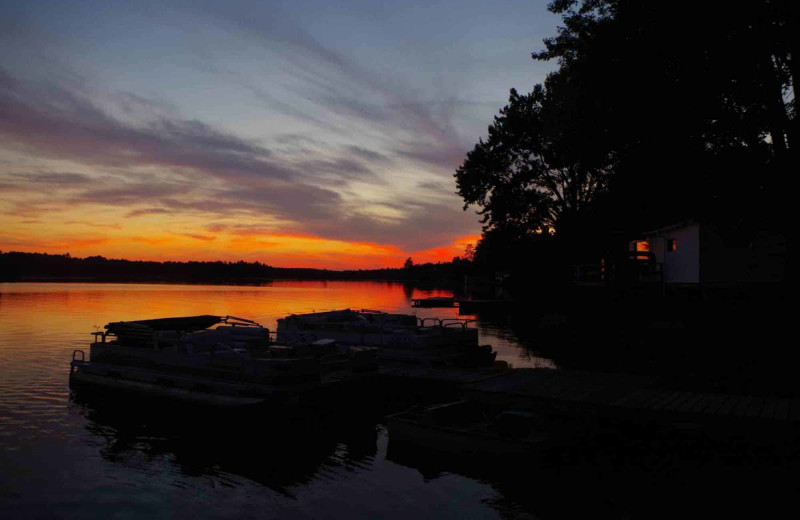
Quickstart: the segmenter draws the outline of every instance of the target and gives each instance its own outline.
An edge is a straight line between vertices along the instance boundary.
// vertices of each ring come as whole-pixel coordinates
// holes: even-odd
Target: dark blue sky
[[[558,21],[540,1],[451,1],[381,5],[365,1],[223,2],[7,1],[0,4],[0,215],[0,248],[148,258],[250,258],[279,265],[380,266],[409,255],[442,260],[474,239],[480,229],[474,212],[463,212],[451,175],[506,101],[509,88],[527,91],[554,67],[530,59],[545,37],[554,35]]]

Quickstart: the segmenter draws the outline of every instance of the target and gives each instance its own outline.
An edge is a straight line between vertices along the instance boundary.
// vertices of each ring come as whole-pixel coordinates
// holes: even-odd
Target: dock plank
[[[586,385],[571,385],[568,387],[563,389],[561,394],[561,398],[570,401],[582,401],[586,396],[595,391],[595,389]]]
[[[597,394],[600,389],[600,387],[586,385],[581,387],[576,387],[574,390],[573,401],[589,401],[593,395]]]
[[[731,415],[734,409],[739,402],[741,398],[739,396],[731,395],[726,396],[722,404],[715,414],[723,416]]]
[[[793,422],[800,422],[800,398],[795,398],[790,400],[789,420]]]
[[[663,396],[658,402],[653,404],[652,409],[655,410],[661,410],[680,397],[685,393],[677,391],[666,391]]]
[[[580,384],[572,380],[566,379],[562,379],[548,378],[545,384],[538,390],[538,395],[544,398],[563,398],[563,395],[568,393],[571,387],[573,389],[580,388]]]
[[[613,403],[614,406],[620,406],[630,408],[639,408],[643,406],[643,403],[652,399],[652,392],[646,389],[639,389],[628,394]]]
[[[767,399],[759,397],[662,389],[653,387],[655,380],[650,377],[544,368],[516,369],[501,371],[490,369],[474,369],[402,364],[388,364],[379,368],[379,374],[409,380],[434,381],[460,388],[467,398],[481,400],[494,405],[527,408],[556,405],[568,413],[611,413],[610,408],[631,410],[625,413],[642,414],[643,418],[670,420],[669,414],[690,413],[698,416],[757,419],[761,421],[800,421],[800,399]],[[649,412],[659,412],[655,415],[645,415]]]
[[[547,385],[539,390],[538,395],[543,398],[552,399],[566,399],[566,396],[581,396],[585,394],[587,389],[585,382],[577,380],[573,378],[565,378],[561,380],[550,379]]]
[[[760,417],[761,413],[764,406],[764,399],[759,397],[754,397],[751,402],[744,414],[744,416],[749,417]]]
[[[703,413],[706,408],[712,403],[715,397],[715,394],[700,394],[700,399],[696,400],[694,404],[687,409],[688,412],[693,413]]]
[[[504,376],[508,371],[500,371],[487,368],[468,369],[464,368],[432,367],[424,365],[418,365],[407,363],[397,362],[399,363],[383,363],[379,366],[378,374],[382,376],[411,379],[450,382],[458,384],[466,384],[478,382],[487,379]]]
[[[675,408],[675,411],[682,412],[689,412],[695,405],[706,397],[704,394],[698,393],[693,393],[692,398],[688,399]]]
[[[710,415],[715,415],[716,413],[721,407],[724,404],[726,397],[724,394],[712,394],[712,398],[703,412]]]
[[[744,396],[737,402],[732,412],[732,414],[738,417],[744,417],[747,410],[753,398],[748,396]]]
[[[570,402],[574,404],[595,405],[611,404],[625,396],[652,383],[652,378],[646,377],[576,371],[566,371],[541,368],[543,369],[521,369],[508,377],[498,378],[464,386],[463,389],[473,395],[502,393],[515,396],[515,399],[543,400]]]
[[[697,395],[691,392],[680,392],[678,398],[672,401],[663,407],[663,410],[676,410],[681,407],[691,399]]]
[[[777,399],[773,398],[769,398],[771,399],[766,399],[760,416],[765,419],[774,420],[775,415],[775,411],[777,404]]]
[[[789,399],[784,398],[776,399],[776,404],[774,416],[774,419],[778,421],[787,421],[789,417],[789,406],[790,402]]]
[[[649,410],[655,410],[657,405],[662,402],[669,395],[669,391],[654,389],[650,389],[652,390],[648,390],[650,394],[650,398],[643,402],[641,408]]]

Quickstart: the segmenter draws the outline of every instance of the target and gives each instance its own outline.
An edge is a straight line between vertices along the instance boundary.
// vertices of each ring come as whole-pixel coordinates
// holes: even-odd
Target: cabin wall
[[[724,235],[711,226],[704,226],[702,236],[702,258],[701,271],[703,283],[716,284],[747,283],[780,282],[785,281],[785,268],[786,240],[784,235],[769,233],[759,233],[744,240],[725,239]]]
[[[657,262],[663,263],[663,279],[664,283],[700,283],[700,259],[701,245],[699,224],[690,224],[685,226],[677,227],[653,233],[647,237],[650,252],[654,254]],[[674,251],[669,248],[670,241],[674,241]]]

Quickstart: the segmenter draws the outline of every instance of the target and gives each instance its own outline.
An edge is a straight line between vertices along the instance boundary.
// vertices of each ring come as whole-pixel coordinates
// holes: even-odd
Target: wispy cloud
[[[284,71],[295,78],[296,87],[292,94],[304,102],[278,108],[288,114],[326,126],[363,126],[360,130],[373,137],[383,139],[386,146],[391,148],[391,143],[403,143],[394,150],[438,168],[455,168],[466,150],[453,119],[456,109],[474,103],[458,99],[452,91],[457,85],[448,85],[450,93],[441,93],[435,101],[422,97],[418,88],[411,87],[400,75],[387,75],[361,63],[354,57],[339,51],[328,42],[324,43],[282,11],[272,6],[244,10],[235,2],[223,4],[215,3],[199,9],[215,21],[232,27],[237,33],[249,35],[248,42],[260,43],[266,52],[275,53],[280,48],[281,55],[289,57]],[[239,75],[237,79],[271,105],[279,101],[278,96],[265,93]],[[307,111],[299,113],[297,106],[319,107],[311,117]]]
[[[218,130],[201,121],[159,118],[139,126],[115,118],[91,101],[91,93],[73,90],[57,83],[33,84],[15,79],[7,72],[0,70],[0,104],[4,109],[0,115],[0,133],[10,142],[53,158],[78,160],[82,163],[99,166],[128,167],[153,166],[193,169],[223,179],[227,176],[288,179],[294,172],[270,160],[271,152],[262,146]]]
[[[90,204],[125,208],[128,217],[182,214],[261,217],[284,222],[287,229],[335,239],[401,244],[405,248],[425,249],[469,231],[471,224],[456,205],[445,203],[442,190],[438,197],[393,195],[394,218],[377,218],[356,201],[339,194],[350,182],[387,183],[370,165],[391,166],[393,158],[359,145],[344,145],[338,149],[306,139],[306,151],[293,156],[276,152],[255,141],[244,139],[196,120],[172,119],[161,113],[157,103],[147,104],[148,115],[158,117],[140,124],[118,119],[92,101],[90,93],[55,83],[30,84],[3,72],[0,88],[0,101],[5,109],[0,115],[0,131],[6,142],[56,160],[71,160],[107,173],[101,174],[44,171],[20,172],[5,176],[5,183],[35,192],[33,185],[50,185],[54,192],[25,205],[30,216],[55,208],[78,204]],[[318,53],[348,71],[352,66],[328,52]]]
[[[105,224],[96,222],[86,221],[66,221],[62,223],[65,225],[79,225],[91,227],[101,229],[111,229],[118,230],[122,229],[122,225],[118,224]]]
[[[203,235],[191,233],[179,233],[180,236],[182,236],[196,240],[205,241],[212,241],[216,240],[216,236]]]
[[[188,105],[145,91],[103,92],[102,82],[67,78],[61,72],[35,77],[0,68],[0,149],[43,161],[0,177],[0,188],[16,197],[0,195],[0,210],[11,208],[14,215],[37,219],[76,207],[93,207],[102,215],[118,215],[114,223],[99,222],[94,224],[130,226],[139,241],[146,239],[140,231],[153,222],[164,222],[165,232],[195,240],[220,243],[227,237],[287,233],[322,239],[386,245],[407,251],[432,249],[476,230],[475,216],[464,214],[453,192],[452,173],[466,150],[457,122],[457,112],[467,103],[454,92],[433,92],[343,50],[310,28],[267,4],[249,5],[247,11],[235,2],[191,7],[198,32],[206,22],[234,34],[247,52],[279,57],[262,67],[281,74],[279,81],[255,72],[215,52],[215,46],[186,45],[196,51],[195,72],[239,89],[255,112],[242,115],[244,131],[223,117],[223,107],[216,112],[183,112]],[[82,217],[70,219],[71,225],[92,224]]]
[[[55,172],[41,171],[39,172],[17,173],[10,173],[8,177],[18,182],[27,183],[66,186],[80,186],[92,183],[92,177],[83,174],[68,172]]]

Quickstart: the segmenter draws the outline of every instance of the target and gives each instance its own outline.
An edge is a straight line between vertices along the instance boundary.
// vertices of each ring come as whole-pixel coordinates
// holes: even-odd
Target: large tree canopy
[[[456,173],[458,191],[467,206],[477,205],[487,232],[511,228],[517,235],[532,234],[553,228],[558,236],[604,225],[606,231],[630,232],[684,218],[718,219],[742,234],[766,226],[782,226],[788,175],[798,172],[797,145],[795,36],[800,28],[796,8],[787,0],[745,0],[734,5],[723,1],[555,0],[548,9],[562,15],[563,25],[533,59],[558,61],[559,68],[529,94],[521,95],[512,89],[508,105],[495,118],[486,140],[480,140]]]
[[[746,236],[760,228],[782,226],[787,180],[798,169],[797,148],[796,88],[797,68],[792,52],[796,34],[800,27],[796,8],[786,0],[746,0],[737,4],[711,0],[703,2],[642,2],[634,0],[559,0],[549,7],[563,16],[564,24],[556,37],[545,41],[545,51],[532,54],[535,59],[557,59],[560,67],[546,82],[555,99],[574,99],[573,136],[596,154],[613,153],[617,160],[609,186],[610,225],[630,231],[689,217],[717,221],[747,242]]]
[[[502,109],[488,130],[488,139],[479,141],[456,174],[457,191],[464,199],[466,208],[472,204],[479,205],[485,230],[511,230],[523,235],[527,233],[550,233],[559,231],[562,224],[583,209],[605,185],[611,163],[584,165],[570,148],[557,140],[565,131],[556,103],[550,103],[546,89],[538,84],[529,95],[520,95],[512,88],[508,105]]]
[[[669,123],[684,123],[669,129],[703,142],[711,148],[769,148],[774,155],[783,156],[798,137],[794,86],[797,78],[797,66],[791,53],[799,26],[797,11],[788,0],[744,0],[733,6],[729,2],[709,0],[703,1],[643,2],[635,0],[557,0],[549,6],[551,11],[562,15],[564,23],[557,36],[545,40],[545,50],[532,54],[535,60],[558,60],[560,68],[555,74],[578,84],[584,96],[591,96],[597,115],[614,116],[595,120],[602,128],[616,129],[605,146],[633,145],[629,135],[618,135],[622,127],[651,129]]]

